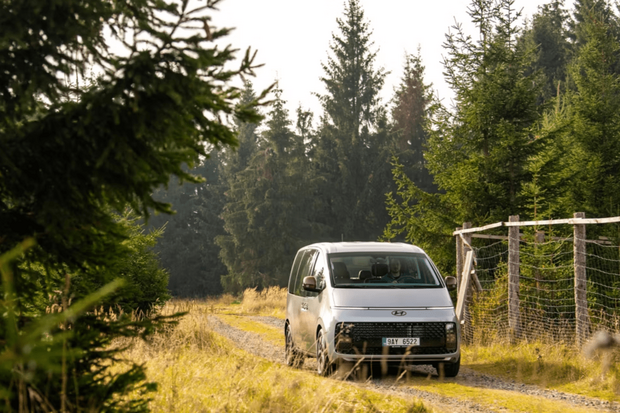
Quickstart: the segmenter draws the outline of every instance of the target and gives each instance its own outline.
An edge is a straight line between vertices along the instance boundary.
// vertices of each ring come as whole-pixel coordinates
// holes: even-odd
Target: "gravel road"
[[[604,401],[597,399],[545,389],[539,387],[506,380],[496,377],[479,373],[461,365],[461,370],[456,378],[444,380],[471,387],[512,391],[527,395],[543,397],[555,401],[562,401],[577,406],[609,412],[620,412],[620,403]],[[413,388],[413,387],[394,384],[395,376],[384,379],[374,379],[360,383],[351,380],[351,383],[362,387],[381,392],[404,396],[412,396],[420,398],[442,411],[457,412],[503,412],[503,409],[493,410],[473,402],[458,400]],[[280,346],[263,340],[259,334],[244,331],[233,327],[223,322],[216,316],[209,316],[209,324],[214,331],[227,337],[233,341],[241,348],[251,353],[279,363],[284,363],[284,335]],[[252,316],[247,318],[284,330],[284,321],[274,317]],[[426,377],[430,375],[436,378],[437,374],[433,368],[424,366],[411,366],[410,371],[413,376]],[[306,359],[303,369],[314,371],[316,367],[315,359]]]

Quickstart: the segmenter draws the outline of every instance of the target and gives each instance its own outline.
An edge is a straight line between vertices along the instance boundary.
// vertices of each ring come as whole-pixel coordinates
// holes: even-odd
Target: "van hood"
[[[454,307],[447,290],[444,288],[408,289],[393,289],[389,288],[381,289],[341,288],[335,288],[332,292],[333,302],[335,307],[378,308],[416,308],[439,307]]]

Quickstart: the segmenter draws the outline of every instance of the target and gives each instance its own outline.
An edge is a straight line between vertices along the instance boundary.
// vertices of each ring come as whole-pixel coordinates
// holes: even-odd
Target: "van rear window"
[[[426,255],[422,254],[360,252],[353,253],[329,254],[332,286],[342,288],[435,288],[442,287],[439,274]]]

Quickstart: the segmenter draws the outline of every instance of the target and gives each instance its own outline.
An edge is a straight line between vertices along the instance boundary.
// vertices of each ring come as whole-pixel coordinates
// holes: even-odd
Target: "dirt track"
[[[555,401],[561,401],[572,405],[602,411],[620,412],[620,404],[541,388],[478,373],[461,365],[461,370],[457,378],[443,379],[448,383],[455,383],[477,389],[482,392],[486,389],[494,389],[515,392],[525,395],[542,397]],[[494,409],[469,401],[457,400],[417,389],[410,386],[395,384],[396,375],[385,378],[368,380],[363,382],[350,382],[372,390],[404,396],[412,396],[420,398],[440,411],[451,412],[505,412],[505,409]],[[259,334],[240,330],[225,323],[215,316],[209,316],[209,324],[214,331],[229,338],[241,348],[251,353],[279,363],[284,363],[284,335],[281,345],[276,345],[270,342],[263,340]],[[440,380],[434,369],[426,366],[410,366],[410,376]],[[284,321],[274,317],[260,317],[255,316],[247,318],[284,330]],[[302,369],[315,371],[316,366],[315,359],[306,359]]]

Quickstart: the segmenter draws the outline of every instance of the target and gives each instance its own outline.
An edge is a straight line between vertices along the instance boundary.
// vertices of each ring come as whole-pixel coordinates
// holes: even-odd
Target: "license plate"
[[[420,346],[420,337],[410,338],[387,338],[383,337],[382,340],[382,345],[392,347],[401,347]]]

